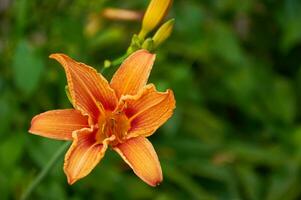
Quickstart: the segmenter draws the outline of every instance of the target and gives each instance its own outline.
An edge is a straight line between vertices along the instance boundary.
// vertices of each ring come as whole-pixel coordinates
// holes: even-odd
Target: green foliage
[[[22,41],[18,43],[14,56],[14,59],[12,64],[14,72],[14,80],[16,85],[19,89],[19,90],[25,94],[30,94],[35,90],[38,85],[38,82],[41,76],[42,71],[44,66],[42,61],[40,57],[38,57],[28,45],[25,41]]]
[[[173,88],[177,102],[177,106],[174,116],[150,138],[159,156],[164,174],[164,181],[159,187],[151,188],[136,177],[129,168],[115,152],[109,150],[101,163],[89,176],[72,186],[68,185],[62,169],[63,156],[34,192],[31,199],[149,199],[163,200],[186,199],[201,199],[292,200],[301,198],[301,126],[300,121],[301,73],[301,27],[300,14],[301,4],[299,0],[272,1],[248,0],[244,1],[234,0],[199,1],[195,0],[176,0],[173,5],[169,18],[176,18],[174,32],[169,39],[160,46],[150,80],[162,91],[168,88]],[[86,1],[82,0],[68,1],[8,0],[0,3],[0,155],[0,199],[19,199],[24,190],[60,146],[61,142],[35,136],[27,133],[31,119],[35,115],[44,111],[72,107],[65,93],[66,78],[63,71],[56,62],[47,59],[51,53],[61,52],[101,70],[106,59],[112,61],[125,53],[133,35],[139,32],[140,22],[129,22],[111,21],[98,14],[107,7],[114,7],[143,10],[146,8],[148,1],[110,1],[106,0]],[[103,74],[109,78],[117,67],[109,67]],[[95,19],[91,30],[86,27]]]

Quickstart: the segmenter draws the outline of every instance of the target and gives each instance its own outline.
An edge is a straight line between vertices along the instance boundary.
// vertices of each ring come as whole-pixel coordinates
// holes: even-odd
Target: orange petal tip
[[[161,167],[156,153],[152,145],[146,138],[142,137],[137,137],[126,141],[126,142],[119,145],[114,148],[114,149],[132,169],[137,176],[146,183],[151,186],[154,187],[158,185],[162,182],[163,178]]]
[[[59,56],[64,55],[60,53],[52,53],[54,54],[51,54],[50,53],[49,58],[54,59],[58,57]]]

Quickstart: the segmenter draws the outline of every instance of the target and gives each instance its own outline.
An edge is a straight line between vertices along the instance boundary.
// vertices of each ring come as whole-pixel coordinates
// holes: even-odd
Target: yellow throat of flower
[[[130,123],[129,120],[126,115],[122,112],[117,111],[115,112],[107,112],[104,118],[102,115],[99,119],[98,124],[98,131],[96,135],[96,139],[98,142],[102,142],[105,138],[111,137],[113,134],[116,138],[115,142],[112,142],[111,145],[115,145],[119,143],[121,143],[126,139],[127,133],[130,127]]]

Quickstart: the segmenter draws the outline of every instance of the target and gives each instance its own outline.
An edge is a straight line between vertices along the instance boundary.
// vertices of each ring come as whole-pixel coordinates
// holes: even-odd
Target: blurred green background
[[[301,85],[301,0],[276,1],[272,0],[175,0],[169,16],[176,18],[175,29],[170,39],[160,47],[150,81],[156,84],[161,91],[170,88],[174,90],[177,102],[177,107],[174,116],[150,138],[156,149],[164,172],[164,181],[159,187],[151,188],[136,177],[116,153],[110,150],[102,161],[89,176],[72,186],[68,185],[62,169],[63,163],[63,156],[33,193],[30,199],[60,200],[101,199],[152,199],[159,200],[190,199],[238,199],[255,200],[259,199],[276,200],[301,199],[301,115],[300,109]],[[19,199],[22,192],[32,181],[63,142],[31,135],[27,132],[32,116],[48,110],[71,107],[65,94],[65,74],[56,62],[47,58],[49,54],[57,52],[65,53],[100,70],[105,59],[114,59],[123,54],[128,46],[132,35],[139,32],[141,22],[125,22],[108,20],[101,16],[102,10],[108,7],[114,7],[144,11],[147,6],[148,0],[96,0],[92,1],[80,0],[0,0],[0,200]],[[106,70],[105,76],[110,77],[110,70]]]

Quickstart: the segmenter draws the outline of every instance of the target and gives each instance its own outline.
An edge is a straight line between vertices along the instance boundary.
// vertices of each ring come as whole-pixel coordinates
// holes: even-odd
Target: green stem
[[[127,58],[129,54],[127,53],[118,58],[112,61],[111,62],[109,66],[106,66],[102,67],[102,69],[100,71],[101,74],[103,74],[107,68],[115,67],[120,65],[120,63],[121,65],[123,61]]]
[[[123,56],[119,57],[119,58],[114,60],[113,62],[112,60],[112,67],[119,66],[128,56],[128,54],[124,54]]]
[[[68,142],[66,142],[60,147],[49,161],[47,164],[38,175],[25,191],[22,195],[20,199],[23,200],[25,200],[29,198],[31,194],[34,190],[40,183],[45,177],[47,175],[54,165],[65,151],[66,149],[70,144],[69,140]]]

